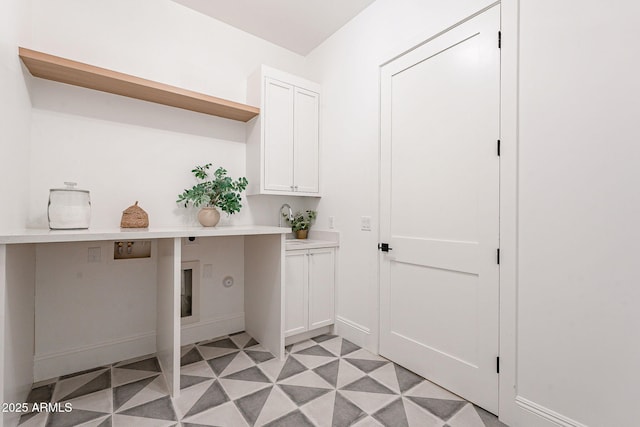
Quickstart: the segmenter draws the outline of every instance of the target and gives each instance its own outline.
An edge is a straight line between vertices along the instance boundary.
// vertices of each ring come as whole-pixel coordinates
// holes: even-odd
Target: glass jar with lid
[[[50,189],[50,193],[48,207],[48,212],[49,228],[53,230],[80,229],[88,229],[90,224],[91,210],[90,194],[88,190],[83,190],[75,188],[76,182],[65,182],[65,188],[54,189]]]

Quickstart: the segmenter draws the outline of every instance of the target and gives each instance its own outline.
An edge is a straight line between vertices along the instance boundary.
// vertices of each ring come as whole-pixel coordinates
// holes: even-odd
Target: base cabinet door
[[[335,250],[332,248],[314,249],[309,251],[309,329],[313,329],[329,325],[334,323],[334,306],[335,278]]]
[[[334,324],[335,266],[335,248],[321,248],[320,249],[300,250],[287,251],[285,259],[285,336],[290,336],[329,325]]]
[[[286,251],[285,260],[285,336],[297,334],[308,330],[308,251]]]

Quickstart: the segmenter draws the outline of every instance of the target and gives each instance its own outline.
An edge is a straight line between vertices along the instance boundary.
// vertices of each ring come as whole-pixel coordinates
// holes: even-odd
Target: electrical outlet
[[[369,216],[362,216],[361,219],[361,230],[364,231],[370,231],[372,230],[371,225],[371,217]]]
[[[204,264],[203,267],[203,278],[212,278],[213,276],[213,271],[212,264]]]
[[[197,238],[192,236],[191,237],[183,238],[183,242],[185,246],[190,246],[199,245],[199,242]]]
[[[330,229],[334,229],[335,227],[335,217],[333,216],[329,216],[328,219],[328,228]]]
[[[99,247],[92,247],[88,248],[88,262],[91,263],[97,263],[101,261],[101,248]]]

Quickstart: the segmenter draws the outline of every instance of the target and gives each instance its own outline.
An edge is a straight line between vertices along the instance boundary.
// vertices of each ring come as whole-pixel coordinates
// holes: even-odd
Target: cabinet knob
[[[298,186],[297,185],[293,187],[295,191],[296,190],[297,191],[298,190]]]

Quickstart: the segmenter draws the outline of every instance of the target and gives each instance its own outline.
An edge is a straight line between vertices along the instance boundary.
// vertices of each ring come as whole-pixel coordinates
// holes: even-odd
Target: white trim
[[[500,324],[500,336],[499,417],[501,421],[509,425],[524,425],[524,420],[528,418],[521,406],[516,403],[517,391],[517,253],[518,147],[519,81],[519,0],[502,0],[501,5],[501,32],[502,36],[501,55],[501,119],[500,138],[501,142],[500,169]]]
[[[261,66],[261,71],[263,78],[270,78],[286,84],[296,86],[316,93],[321,94],[322,87],[321,84],[315,82],[271,67],[264,65]]]
[[[554,411],[520,396],[517,396],[515,401],[520,407],[533,413],[559,426],[566,427],[587,427],[586,425],[560,414]]]
[[[335,333],[359,346],[377,354],[376,341],[377,337],[372,334],[370,329],[355,322],[340,316],[336,316],[335,325]]]
[[[520,0],[501,0],[501,29],[502,35],[501,58],[501,122],[500,137],[501,141],[500,172],[500,336],[499,420],[506,424],[514,426],[584,426],[584,425],[533,402],[519,396],[518,371],[518,250],[519,124],[519,38]]]
[[[80,346],[62,351],[43,354],[36,354],[34,358],[34,381],[36,382],[107,364],[129,359],[135,357],[156,352],[156,332],[152,331],[94,344]]]
[[[336,316],[336,320],[344,324],[359,331],[361,333],[363,333],[369,335],[370,333],[370,329],[355,322],[345,318],[341,316]]]
[[[181,331],[181,346],[210,339],[213,337],[217,337],[245,330],[245,321],[244,312],[238,312],[202,320],[198,322],[182,326]]]
[[[301,333],[285,337],[285,346],[293,344],[310,339],[314,337],[319,336],[325,334],[331,334],[334,326],[333,324],[317,328],[309,331],[301,332]]]
[[[182,261],[181,266],[180,281],[181,279],[180,292],[180,305],[181,325],[183,326],[198,323],[200,319],[201,297],[201,285],[200,260],[195,260],[193,261]],[[182,280],[184,277],[184,270],[192,270],[192,292],[191,315],[189,316],[182,317]]]
[[[383,55],[379,66],[380,68],[413,51],[455,28],[474,18],[492,8],[502,3],[498,0],[444,29],[434,34],[433,32],[424,33],[414,37],[400,46],[396,46],[388,51]]]
[[[6,306],[7,285],[6,270],[6,258],[7,246],[4,244],[0,244],[0,328],[0,342],[3,343],[3,349],[0,353],[0,403],[5,402],[5,369],[8,369],[5,363],[5,353],[4,348],[5,342]],[[6,422],[7,426],[11,422],[17,421],[18,419],[17,415],[13,414],[13,415],[5,413],[6,414],[0,414],[0,427]]]
[[[63,375],[148,354],[156,353],[156,331],[151,331],[104,342],[76,347],[62,351],[43,354],[36,354],[34,358],[34,381],[36,382]],[[244,330],[244,312],[239,312],[208,319],[196,323],[183,326],[181,336],[181,345],[184,345]]]

